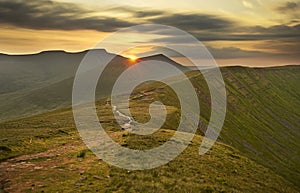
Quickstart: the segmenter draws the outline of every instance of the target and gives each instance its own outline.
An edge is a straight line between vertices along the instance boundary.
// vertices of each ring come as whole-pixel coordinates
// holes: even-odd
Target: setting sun
[[[138,58],[136,56],[130,55],[132,56],[129,56],[130,61],[135,62]]]

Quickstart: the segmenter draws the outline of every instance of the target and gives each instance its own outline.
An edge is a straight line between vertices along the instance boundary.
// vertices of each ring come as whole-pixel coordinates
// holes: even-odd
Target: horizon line
[[[49,52],[62,52],[68,54],[78,54],[91,51],[94,50],[100,50],[104,51],[109,54],[113,54],[117,56],[123,57],[129,60],[131,59],[127,56],[122,55],[109,52],[104,48],[93,48],[91,49],[87,49],[79,51],[69,51],[61,49],[46,50],[42,50],[37,52],[27,53],[9,53],[1,52],[0,55],[13,56],[30,56],[37,55]],[[263,66],[254,66],[242,64],[232,64],[220,65],[218,64],[219,67],[237,67],[256,68],[269,68],[291,66],[299,66],[300,64],[300,63],[288,63],[284,64],[271,65]],[[162,53],[158,54],[148,55],[143,57],[139,57],[136,59],[143,59],[141,58],[151,57],[155,56],[162,55],[179,64],[183,66],[190,67],[195,67],[198,65],[193,66],[189,66],[183,65],[173,60],[171,56],[171,58],[168,56]],[[219,59],[214,59],[217,60]],[[207,66],[202,66],[205,67]]]

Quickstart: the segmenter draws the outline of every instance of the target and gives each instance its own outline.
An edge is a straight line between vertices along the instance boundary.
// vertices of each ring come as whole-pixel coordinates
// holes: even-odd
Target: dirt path
[[[66,144],[50,149],[46,151],[34,154],[24,155],[9,159],[4,161],[0,163],[0,192],[6,191],[9,192],[17,192],[22,191],[20,188],[28,186],[32,186],[34,182],[28,181],[23,181],[21,177],[27,173],[32,172],[36,170],[45,170],[57,167],[70,161],[66,155],[72,153],[76,153],[79,148],[84,148],[84,146],[79,146],[72,143],[66,143]],[[38,186],[40,184],[35,184],[33,185]]]

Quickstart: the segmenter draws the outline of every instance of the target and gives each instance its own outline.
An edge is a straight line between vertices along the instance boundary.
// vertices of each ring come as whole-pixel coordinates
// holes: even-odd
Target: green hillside
[[[299,66],[292,67],[263,69],[238,69],[224,71],[228,93],[228,108],[225,123],[220,140],[242,151],[245,155],[274,170],[297,185],[300,179],[300,90],[300,70]]]
[[[9,192],[16,192],[33,190],[37,192],[60,192],[64,190],[68,192],[92,191],[109,192],[119,191],[140,192],[148,191],[159,192],[202,192],[259,192],[299,192],[299,151],[300,147],[299,140],[299,119],[300,115],[299,100],[300,66],[288,66],[284,67],[257,69],[253,68],[231,67],[221,69],[226,83],[228,102],[227,116],[219,140],[209,153],[203,156],[198,156],[198,150],[201,140],[210,116],[210,96],[202,76],[196,71],[187,72],[199,95],[201,110],[201,120],[198,133],[187,149],[179,156],[168,164],[155,169],[143,171],[128,171],[109,166],[101,160],[97,159],[83,144],[75,128],[71,108],[63,109],[19,120],[0,123],[0,133],[1,161],[0,165],[1,185],[3,189]],[[129,133],[116,124],[110,106],[106,105],[106,98],[98,101],[97,106],[100,121],[105,127],[110,136],[123,146],[135,149],[148,149],[163,143],[169,139],[177,125],[179,116],[178,103],[172,90],[159,82],[139,86],[131,97],[131,112],[137,120],[144,122],[149,119],[148,108],[149,104],[159,98],[167,107],[167,120],[160,131],[148,136],[138,136]]]
[[[202,137],[197,135],[182,154],[168,164],[155,169],[140,171],[129,171],[111,166],[94,156],[82,142],[74,126],[71,109],[64,109],[29,118],[1,124],[0,134],[1,138],[1,155],[0,172],[2,190],[9,192],[126,192],[203,192],[250,192],[254,190],[258,192],[298,192],[297,188],[289,182],[269,169],[240,154],[238,150],[219,142],[204,156],[198,156],[198,150]],[[137,136],[122,130],[115,122],[109,106],[104,105],[105,101],[99,101],[97,106],[100,118],[110,136],[121,145],[134,149],[147,149],[158,145],[169,139],[175,131],[164,128],[149,136]],[[134,113],[138,110],[145,112],[147,105],[136,104],[139,108],[133,109]],[[176,113],[169,105],[170,114]],[[139,113],[141,118],[148,115]]]
[[[297,185],[300,179],[300,86],[300,66],[285,66],[287,67],[263,68],[256,68],[234,67],[221,68],[226,87],[227,95],[227,109],[225,122],[221,134],[218,139],[220,141],[238,149],[245,155],[251,159],[275,171]],[[187,73],[196,88],[200,100],[201,118],[201,122],[199,126],[200,134],[205,133],[210,116],[210,95],[205,81],[202,75],[197,71],[192,71]],[[170,90],[164,89],[165,93],[158,95],[158,98],[163,99],[170,105],[175,103],[173,99],[177,97]],[[155,88],[152,92],[156,93],[161,91],[158,85],[153,86],[147,85],[140,90],[151,90],[151,87]],[[209,70],[203,73],[210,73]],[[171,124],[177,120],[172,120]],[[173,84],[180,84],[180,82],[175,83]]]

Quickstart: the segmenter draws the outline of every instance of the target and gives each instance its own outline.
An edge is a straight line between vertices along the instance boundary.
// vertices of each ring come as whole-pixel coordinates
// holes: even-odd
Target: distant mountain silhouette
[[[156,54],[158,55],[153,55],[144,57],[137,59],[140,61],[148,61],[153,60],[165,62],[171,64],[179,69],[183,70],[181,71],[185,71],[189,70],[188,68],[176,62],[163,54]]]
[[[131,60],[125,57],[107,52],[105,49],[95,49],[75,53],[71,53],[59,50],[49,51],[44,51],[36,54],[20,55],[16,55],[0,54],[0,120],[12,119],[42,112],[70,105],[73,81],[77,69],[83,59],[87,53],[91,56],[101,60],[106,57],[113,58],[111,62],[106,67],[102,75],[99,80],[102,84],[98,86],[96,95],[99,97],[107,96],[111,91],[113,84],[123,71],[134,64]],[[140,58],[135,62],[146,61],[159,61],[166,62],[173,65],[183,71],[189,70],[180,64],[161,54]],[[143,72],[147,74],[152,72]]]

